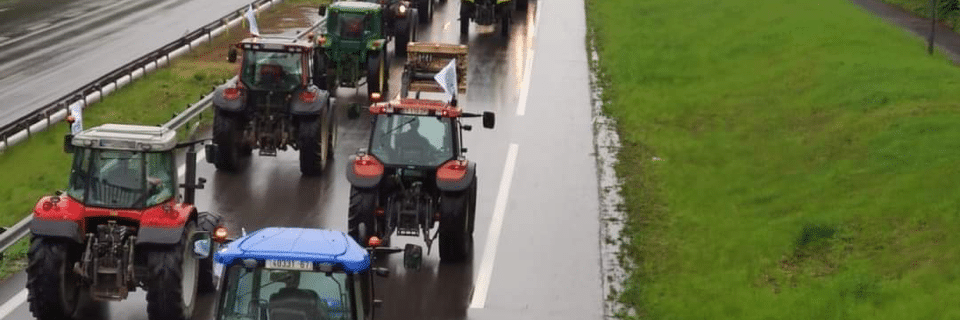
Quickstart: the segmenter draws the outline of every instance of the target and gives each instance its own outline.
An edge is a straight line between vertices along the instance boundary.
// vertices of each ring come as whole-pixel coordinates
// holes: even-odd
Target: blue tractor
[[[324,319],[347,320],[372,319],[379,300],[374,300],[373,275],[386,276],[390,273],[387,268],[373,268],[371,250],[364,248],[343,232],[317,229],[293,228],[265,228],[231,241],[215,253],[215,260],[224,266],[220,284],[220,296],[217,305],[216,320],[293,319]],[[409,250],[405,255],[405,264],[419,266],[419,250]],[[376,250],[391,253],[405,250],[382,248]]]

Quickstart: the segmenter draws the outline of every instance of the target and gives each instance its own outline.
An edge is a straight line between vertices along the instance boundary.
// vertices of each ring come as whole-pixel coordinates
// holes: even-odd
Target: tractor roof
[[[345,271],[355,273],[370,269],[370,259],[367,251],[354,241],[351,237],[340,231],[302,228],[282,228],[272,227],[259,230],[231,242],[224,248],[215,254],[216,261],[228,265],[238,259],[273,260],[292,260],[339,265]]]
[[[329,8],[344,11],[362,11],[364,12],[377,11],[381,10],[381,6],[379,4],[366,2],[356,1],[337,1],[332,4]]]
[[[287,49],[284,47],[297,47],[307,49],[312,48],[313,44],[308,40],[302,40],[294,38],[269,36],[271,37],[252,37],[243,39],[237,46],[246,49],[282,50]]]
[[[439,100],[398,98],[392,101],[377,103],[370,106],[369,109],[372,114],[398,114],[424,116],[435,116],[448,117],[452,118],[461,116],[462,109],[447,102]]]
[[[176,132],[167,128],[154,126],[115,124],[105,124],[81,132],[73,137],[72,144],[76,146],[103,149],[121,150],[142,151],[165,151],[173,149],[176,145]]]

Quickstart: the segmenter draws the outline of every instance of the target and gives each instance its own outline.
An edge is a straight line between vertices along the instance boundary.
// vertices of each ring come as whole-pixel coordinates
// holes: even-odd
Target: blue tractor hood
[[[344,270],[350,273],[357,273],[370,269],[370,258],[367,251],[346,234],[338,231],[302,228],[282,228],[272,227],[262,229],[232,241],[216,253],[214,257],[217,262],[227,266],[245,259],[265,260],[269,259],[282,260],[294,260],[318,263],[328,263],[340,266]]]

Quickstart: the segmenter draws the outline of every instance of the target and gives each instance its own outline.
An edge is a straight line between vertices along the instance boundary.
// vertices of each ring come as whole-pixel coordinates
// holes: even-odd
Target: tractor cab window
[[[381,115],[377,117],[370,148],[371,153],[386,164],[400,165],[437,166],[454,157],[453,143],[451,133],[452,124],[449,118],[429,116],[398,115]]]
[[[303,72],[302,59],[301,54],[292,52],[272,51],[262,51],[244,50],[243,63],[241,73],[243,83],[253,90],[288,91],[292,91],[296,89],[301,85]]]
[[[227,270],[226,292],[221,296],[219,320],[278,319],[314,319],[345,320],[352,319],[353,309],[349,288],[352,287],[351,277],[341,271],[328,273],[320,272],[265,269],[248,269],[240,265],[234,265]]]
[[[346,39],[358,39],[362,38],[368,20],[367,15],[358,13],[343,13],[343,12],[338,15],[338,28],[340,32],[340,36]]]
[[[170,153],[148,153],[131,151],[111,150],[83,149],[76,151],[67,195],[89,206],[116,208],[141,208],[160,204],[174,196],[173,158]]]

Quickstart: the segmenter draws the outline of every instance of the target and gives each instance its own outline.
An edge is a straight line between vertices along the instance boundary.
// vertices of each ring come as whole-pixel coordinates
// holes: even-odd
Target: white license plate
[[[269,259],[265,261],[266,268],[271,269],[303,270],[309,271],[313,271],[313,266],[312,262],[301,261],[293,260],[269,260]]]

